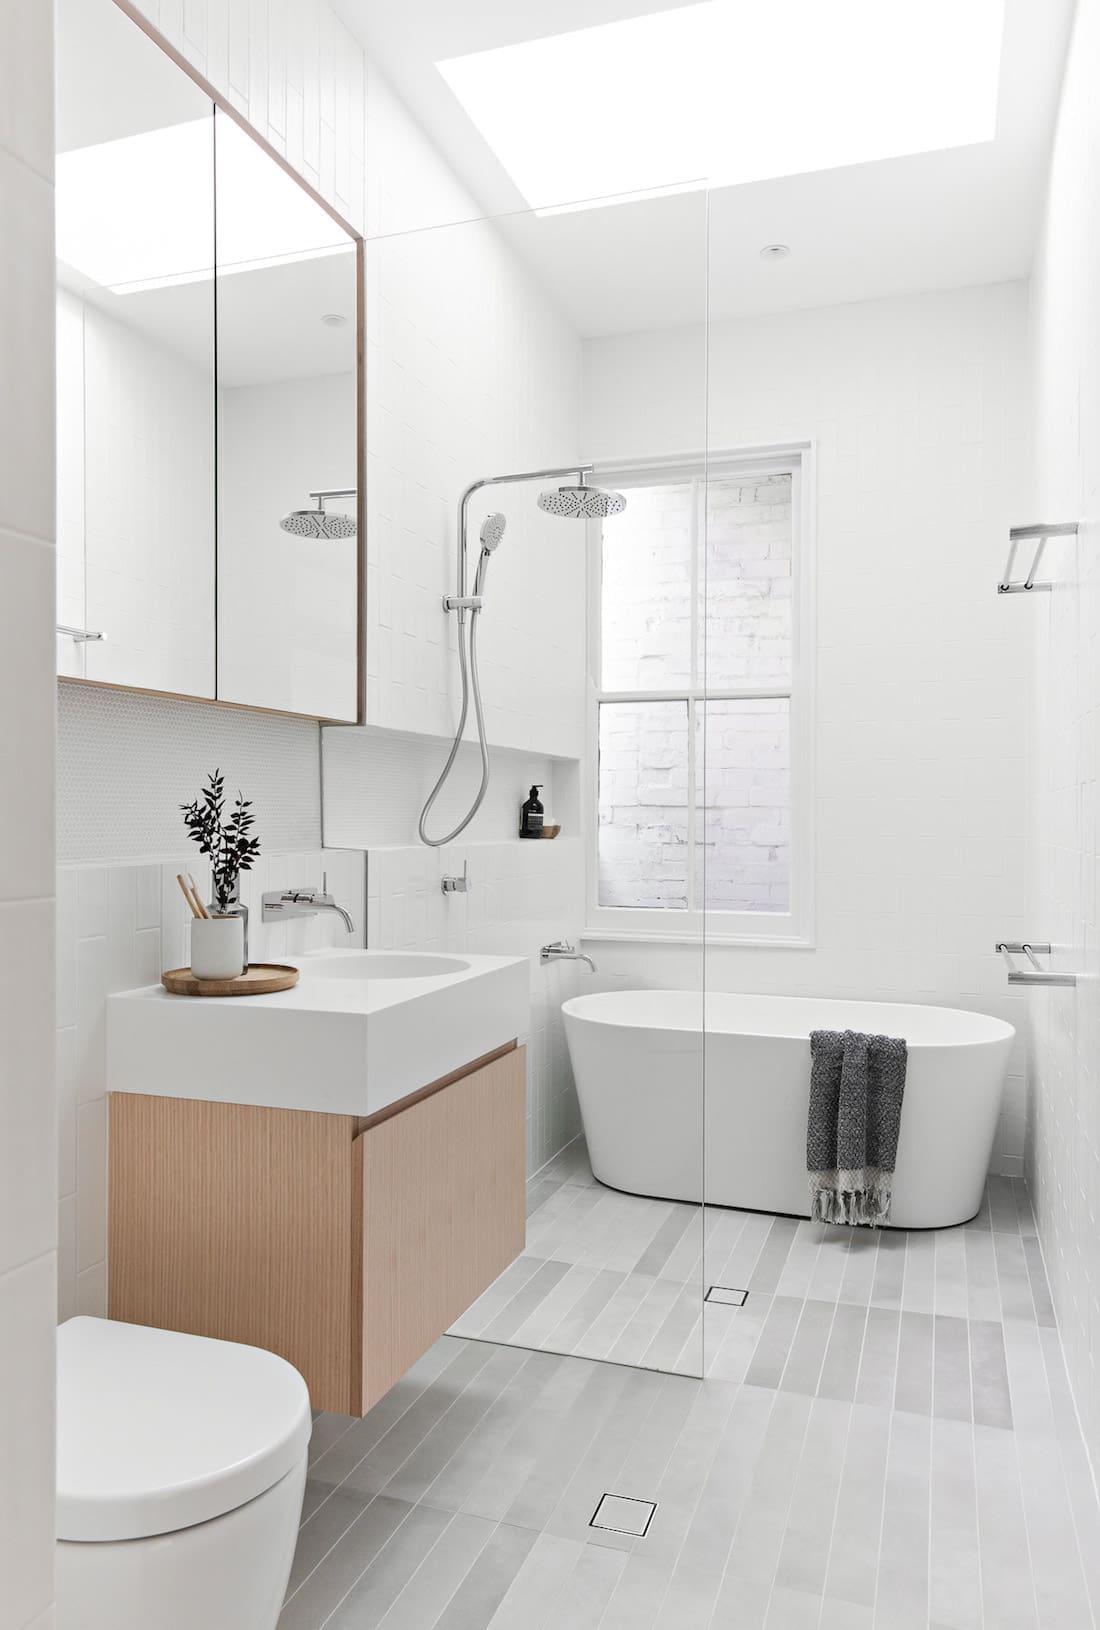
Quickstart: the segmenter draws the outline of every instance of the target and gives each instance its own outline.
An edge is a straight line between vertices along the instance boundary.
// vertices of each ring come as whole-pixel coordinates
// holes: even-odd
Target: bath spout
[[[594,961],[586,954],[578,952],[573,944],[563,941],[556,941],[542,947],[540,953],[540,964],[544,965],[553,961],[568,960],[579,961],[585,963],[591,973],[595,974],[597,970]]]

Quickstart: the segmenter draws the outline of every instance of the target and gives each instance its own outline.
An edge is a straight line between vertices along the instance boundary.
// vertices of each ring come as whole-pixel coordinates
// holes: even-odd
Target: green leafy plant
[[[239,790],[235,802],[227,816],[223,776],[217,768],[208,778],[208,782],[194,802],[180,806],[190,839],[198,845],[201,854],[209,857],[214,903],[219,913],[226,913],[238,895],[239,873],[250,870],[260,851],[260,839],[248,835],[255,819],[251,813],[252,804]]]

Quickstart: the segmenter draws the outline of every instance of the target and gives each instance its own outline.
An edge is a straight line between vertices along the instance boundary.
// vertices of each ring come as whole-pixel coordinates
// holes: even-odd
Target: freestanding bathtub
[[[812,1029],[855,1030],[906,1038],[908,1064],[894,1185],[891,1227],[936,1228],[967,1222],[980,1208],[1014,1033],[1012,1025],[984,1015],[932,1006],[795,997],[706,993],[674,990],[635,990],[579,996],[563,1004],[564,1021],[593,1172],[600,1181],[630,1193],[698,1203],[705,1196],[707,1204],[809,1216],[805,1155]]]

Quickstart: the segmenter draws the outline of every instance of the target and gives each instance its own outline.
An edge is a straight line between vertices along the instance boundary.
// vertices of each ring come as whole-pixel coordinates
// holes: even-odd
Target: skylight
[[[739,184],[991,141],[995,135],[1004,0],[708,0],[697,4],[442,61],[439,71],[530,207],[540,212],[588,207],[619,195]]]
[[[102,287],[123,294],[212,278],[214,267],[214,123],[209,116],[62,153],[56,160],[57,258]],[[349,250],[349,241],[324,211],[226,115],[217,121],[217,254],[219,275]]]

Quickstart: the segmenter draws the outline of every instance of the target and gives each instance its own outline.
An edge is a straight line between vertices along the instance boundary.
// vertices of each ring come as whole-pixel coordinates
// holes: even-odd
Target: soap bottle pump
[[[539,839],[543,836],[544,814],[544,807],[538,796],[541,784],[535,784],[531,786],[529,799],[522,805],[519,837],[525,839]]]

